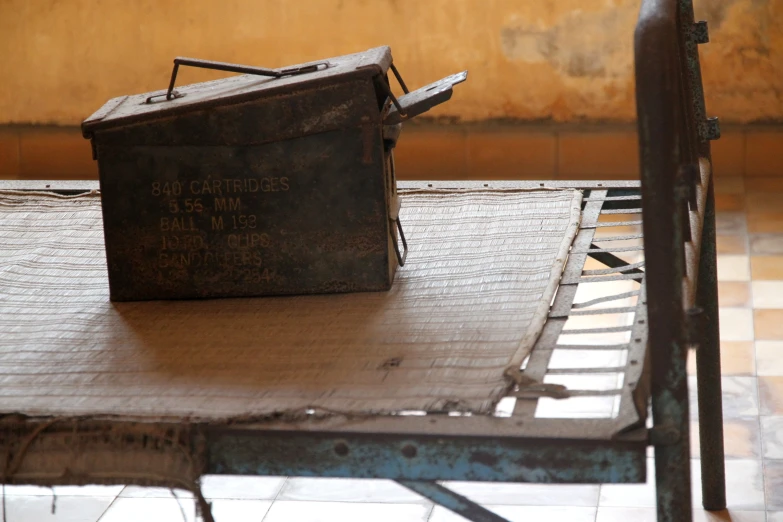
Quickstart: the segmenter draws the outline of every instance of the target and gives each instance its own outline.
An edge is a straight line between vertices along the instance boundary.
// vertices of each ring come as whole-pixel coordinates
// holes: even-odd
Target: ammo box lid
[[[283,76],[276,77],[248,74],[178,87],[172,91],[174,95],[167,100],[167,89],[136,95],[123,96],[112,99],[82,123],[82,131],[85,138],[91,138],[94,131],[127,125],[218,106],[229,105],[273,96],[302,89],[338,83],[359,77],[372,78],[376,76],[386,74],[392,62],[391,50],[387,45],[358,53],[320,60],[298,65],[266,70]],[[183,61],[182,65],[189,65],[188,60],[177,58],[172,76],[171,89],[176,75],[178,59]],[[237,70],[233,69],[221,69],[222,64],[214,62],[202,62],[217,65],[218,70]]]

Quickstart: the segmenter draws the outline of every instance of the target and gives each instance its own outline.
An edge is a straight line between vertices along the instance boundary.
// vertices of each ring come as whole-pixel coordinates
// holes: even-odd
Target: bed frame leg
[[[655,451],[655,459],[657,510],[657,522],[692,522],[690,476],[690,459],[688,455],[688,445],[681,442],[674,445],[666,446],[656,446]]]
[[[697,295],[697,303],[706,317],[706,327],[700,340],[696,354],[699,427],[702,479],[703,507],[708,510],[725,510],[726,504],[721,374],[718,304],[714,186],[711,176],[707,197],[702,237]]]
[[[682,351],[677,350],[673,354],[674,358],[668,382],[652,395],[653,417],[654,423],[651,433],[651,442],[654,446],[657,508],[657,522],[692,522],[691,471],[687,379],[686,360]]]
[[[647,178],[643,189],[650,187],[648,194],[643,194],[644,216],[645,252],[652,252],[653,256],[647,257],[646,284],[648,306],[649,334],[648,354],[651,361],[651,398],[653,425],[649,440],[654,446],[658,522],[692,522],[689,395],[687,377],[687,358],[689,347],[686,335],[687,318],[682,305],[682,279],[685,273],[683,245],[683,232],[681,214],[685,209],[687,194],[683,186],[676,186],[673,197],[660,197],[660,201],[656,201],[655,182]],[[665,186],[667,179],[657,181]],[[645,202],[644,195],[650,196]]]
[[[454,492],[435,482],[430,481],[398,480],[397,482],[403,486],[413,491],[437,504],[442,506],[472,522],[508,522],[507,520],[479,505],[469,499]]]

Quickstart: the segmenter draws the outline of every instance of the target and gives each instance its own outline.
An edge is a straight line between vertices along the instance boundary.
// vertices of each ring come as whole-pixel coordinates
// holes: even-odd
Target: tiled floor
[[[695,401],[692,408],[693,469],[695,521],[783,522],[783,204],[783,179],[724,178],[718,180],[719,232],[719,261],[724,407],[729,511],[711,514],[699,509],[701,500],[698,440]],[[204,493],[212,502],[216,522],[456,522],[463,519],[426,501],[391,481],[376,481],[266,477],[260,478],[206,477],[203,484]],[[512,521],[583,522],[655,521],[655,497],[650,475],[645,485],[602,485],[552,486],[503,484],[448,483],[451,488],[479,502]],[[8,522],[150,522],[195,521],[195,503],[189,494],[177,491],[177,500],[169,490],[126,487],[53,488],[7,487],[5,505]],[[690,377],[691,391],[695,390],[695,376]]]

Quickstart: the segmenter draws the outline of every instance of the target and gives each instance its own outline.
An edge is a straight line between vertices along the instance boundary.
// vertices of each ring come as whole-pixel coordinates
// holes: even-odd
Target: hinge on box
[[[706,21],[698,21],[692,25],[691,34],[693,41],[699,44],[705,44],[709,42],[708,25]]]
[[[719,139],[721,135],[719,120],[717,117],[711,117],[700,124],[699,128],[699,132],[700,136],[703,141],[711,141]]]

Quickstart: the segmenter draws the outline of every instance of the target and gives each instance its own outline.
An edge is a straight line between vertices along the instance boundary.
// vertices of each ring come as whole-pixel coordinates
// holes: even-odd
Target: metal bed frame
[[[688,398],[686,360],[689,346],[696,346],[703,500],[706,510],[725,509],[725,493],[716,266],[714,197],[709,140],[719,137],[716,120],[706,120],[697,44],[707,42],[706,23],[694,24],[691,0],[643,0],[635,35],[636,85],[642,181],[603,181],[403,182],[399,190],[432,186],[446,188],[578,188],[584,191],[582,219],[544,330],[519,376],[513,409],[488,417],[452,413],[351,418],[319,415],[316,411],[306,419],[268,418],[219,425],[182,423],[156,424],[154,433],[133,419],[84,419],[71,423],[32,418],[0,418],[0,439],[8,457],[1,466],[3,483],[56,485],[64,480],[58,457],[42,444],[47,438],[66,446],[78,443],[86,454],[104,452],[115,437],[128,438],[126,464],[132,470],[134,451],[170,447],[199,448],[204,460],[182,462],[204,474],[278,475],[391,479],[474,522],[500,522],[505,519],[437,483],[443,481],[570,483],[642,483],[646,481],[646,449],[655,447],[658,522],[691,521],[691,495]],[[586,397],[605,397],[612,413],[591,418],[543,418],[547,406]],[[74,193],[97,189],[97,182],[0,181],[0,189],[45,190]],[[593,350],[621,355],[614,366],[568,367],[557,361]],[[615,375],[618,386],[572,389],[556,384],[558,375],[598,376]],[[568,321],[600,314],[626,314],[633,319],[612,328],[569,328]],[[626,281],[634,289],[575,303],[580,286]],[[130,471],[121,476],[73,469],[67,483],[109,483],[133,480]],[[20,467],[22,458],[51,460],[51,475],[25,476]],[[564,343],[569,335],[588,336],[618,334],[624,339],[614,344]],[[204,517],[211,520],[204,498],[196,495]],[[586,270],[588,257],[605,267]],[[618,300],[630,300],[636,304],[617,306]]]

